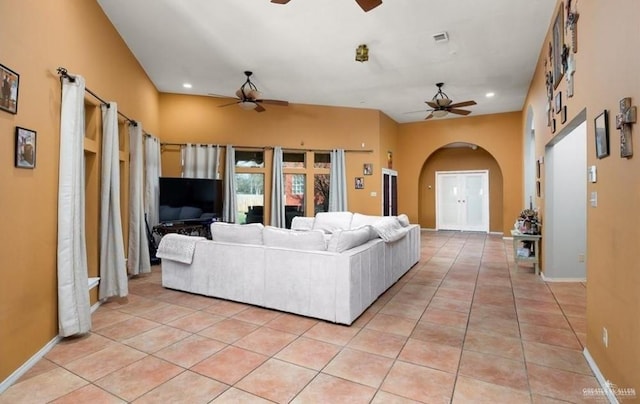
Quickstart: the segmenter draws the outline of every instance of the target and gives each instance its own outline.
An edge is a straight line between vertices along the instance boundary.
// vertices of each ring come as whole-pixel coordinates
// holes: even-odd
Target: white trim
[[[100,277],[89,277],[88,280],[88,286],[89,290],[90,290],[95,287],[98,286],[100,279]]]
[[[436,220],[436,229],[441,230],[456,230],[470,232],[477,232],[490,233],[490,199],[489,170],[453,170],[451,171],[436,171],[435,176],[436,190],[435,188]],[[458,184],[460,184],[459,178],[463,178],[466,183],[466,178],[474,175],[480,175],[483,192],[481,205],[482,211],[482,222],[480,226],[469,226],[466,217],[466,213],[464,213],[464,218],[459,217],[461,210],[459,205],[461,201],[458,199],[458,206],[456,209],[458,216],[455,223],[449,228],[443,229],[443,208],[441,200],[441,195],[443,191],[442,180],[445,176],[450,177],[454,176],[458,178]],[[465,202],[467,198],[464,194],[461,198]],[[463,208],[462,212],[466,211]]]
[[[90,310],[92,314],[101,306],[102,302],[103,301],[98,300],[96,303],[91,306]]]
[[[593,373],[610,403],[614,404],[618,404],[619,402],[613,393],[610,388],[607,388],[607,381],[604,377],[592,356],[590,354],[586,346],[583,350],[583,354],[585,358]]]
[[[541,272],[540,277],[541,275],[542,280],[546,282],[578,282],[583,283],[587,281],[587,279],[585,278],[551,278],[545,277],[544,272]]]
[[[11,386],[40,360],[63,338],[59,336],[56,336],[43,347],[35,354],[17,369],[6,379],[0,383],[0,394],[7,390]]]

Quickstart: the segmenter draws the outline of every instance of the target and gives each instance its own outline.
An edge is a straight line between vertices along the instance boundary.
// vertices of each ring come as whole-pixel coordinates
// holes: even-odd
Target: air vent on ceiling
[[[442,32],[433,35],[434,40],[436,43],[447,42],[448,42],[449,38],[447,32]]]

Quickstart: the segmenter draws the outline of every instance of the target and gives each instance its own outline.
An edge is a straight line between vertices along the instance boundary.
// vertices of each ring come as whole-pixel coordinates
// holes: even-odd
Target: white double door
[[[479,171],[436,171],[436,229],[443,230],[478,231],[489,232],[489,178],[487,169]]]

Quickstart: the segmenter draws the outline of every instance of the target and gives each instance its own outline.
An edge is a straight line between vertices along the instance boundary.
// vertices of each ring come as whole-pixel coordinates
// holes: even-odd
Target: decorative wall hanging
[[[561,124],[563,124],[566,122],[567,118],[567,107],[566,105],[562,107],[561,112]]]
[[[609,155],[609,144],[608,121],[608,114],[606,109],[594,119],[595,142],[596,150],[596,156],[599,160]]]
[[[36,159],[36,132],[25,128],[16,127],[15,136],[15,167],[32,169],[35,167]]]
[[[566,11],[566,26],[571,32],[571,43],[572,53],[577,53],[578,46],[577,45],[577,22],[579,18],[579,15],[577,11],[577,1],[576,6],[573,11],[571,6],[572,0],[567,0]]]
[[[372,163],[365,163],[363,166],[363,175],[372,175],[373,173]]]
[[[573,53],[569,53],[567,60],[566,76],[567,84],[567,89],[566,91],[567,97],[572,97],[574,89],[573,76],[575,72],[575,57]]]
[[[556,120],[557,119],[553,118],[551,124],[551,132],[553,135],[556,131]]]
[[[561,112],[562,106],[562,93],[559,91],[555,96],[555,101],[554,105],[555,105],[554,111],[557,115],[558,114]]]
[[[631,105],[631,97],[625,97],[619,101],[620,112],[616,116],[616,129],[620,130],[620,157],[630,158],[633,154],[632,131],[632,124],[636,122],[637,108]]]
[[[355,189],[364,189],[364,178],[362,177],[356,177],[355,180]]]
[[[553,26],[552,39],[553,58],[552,62],[553,74],[553,84],[554,90],[558,86],[563,76],[562,63],[562,58],[564,39],[564,29],[563,16],[564,7],[561,2],[555,18]]]
[[[0,109],[15,114],[17,113],[18,101],[19,75],[10,69],[0,64],[0,79],[1,83],[0,102]]]

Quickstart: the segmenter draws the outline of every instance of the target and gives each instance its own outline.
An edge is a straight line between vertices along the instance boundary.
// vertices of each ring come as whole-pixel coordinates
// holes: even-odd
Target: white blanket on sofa
[[[156,256],[160,258],[164,258],[187,264],[191,264],[192,263],[195,247],[198,242],[207,239],[204,237],[198,237],[183,235],[174,233],[164,235],[159,244]]]

